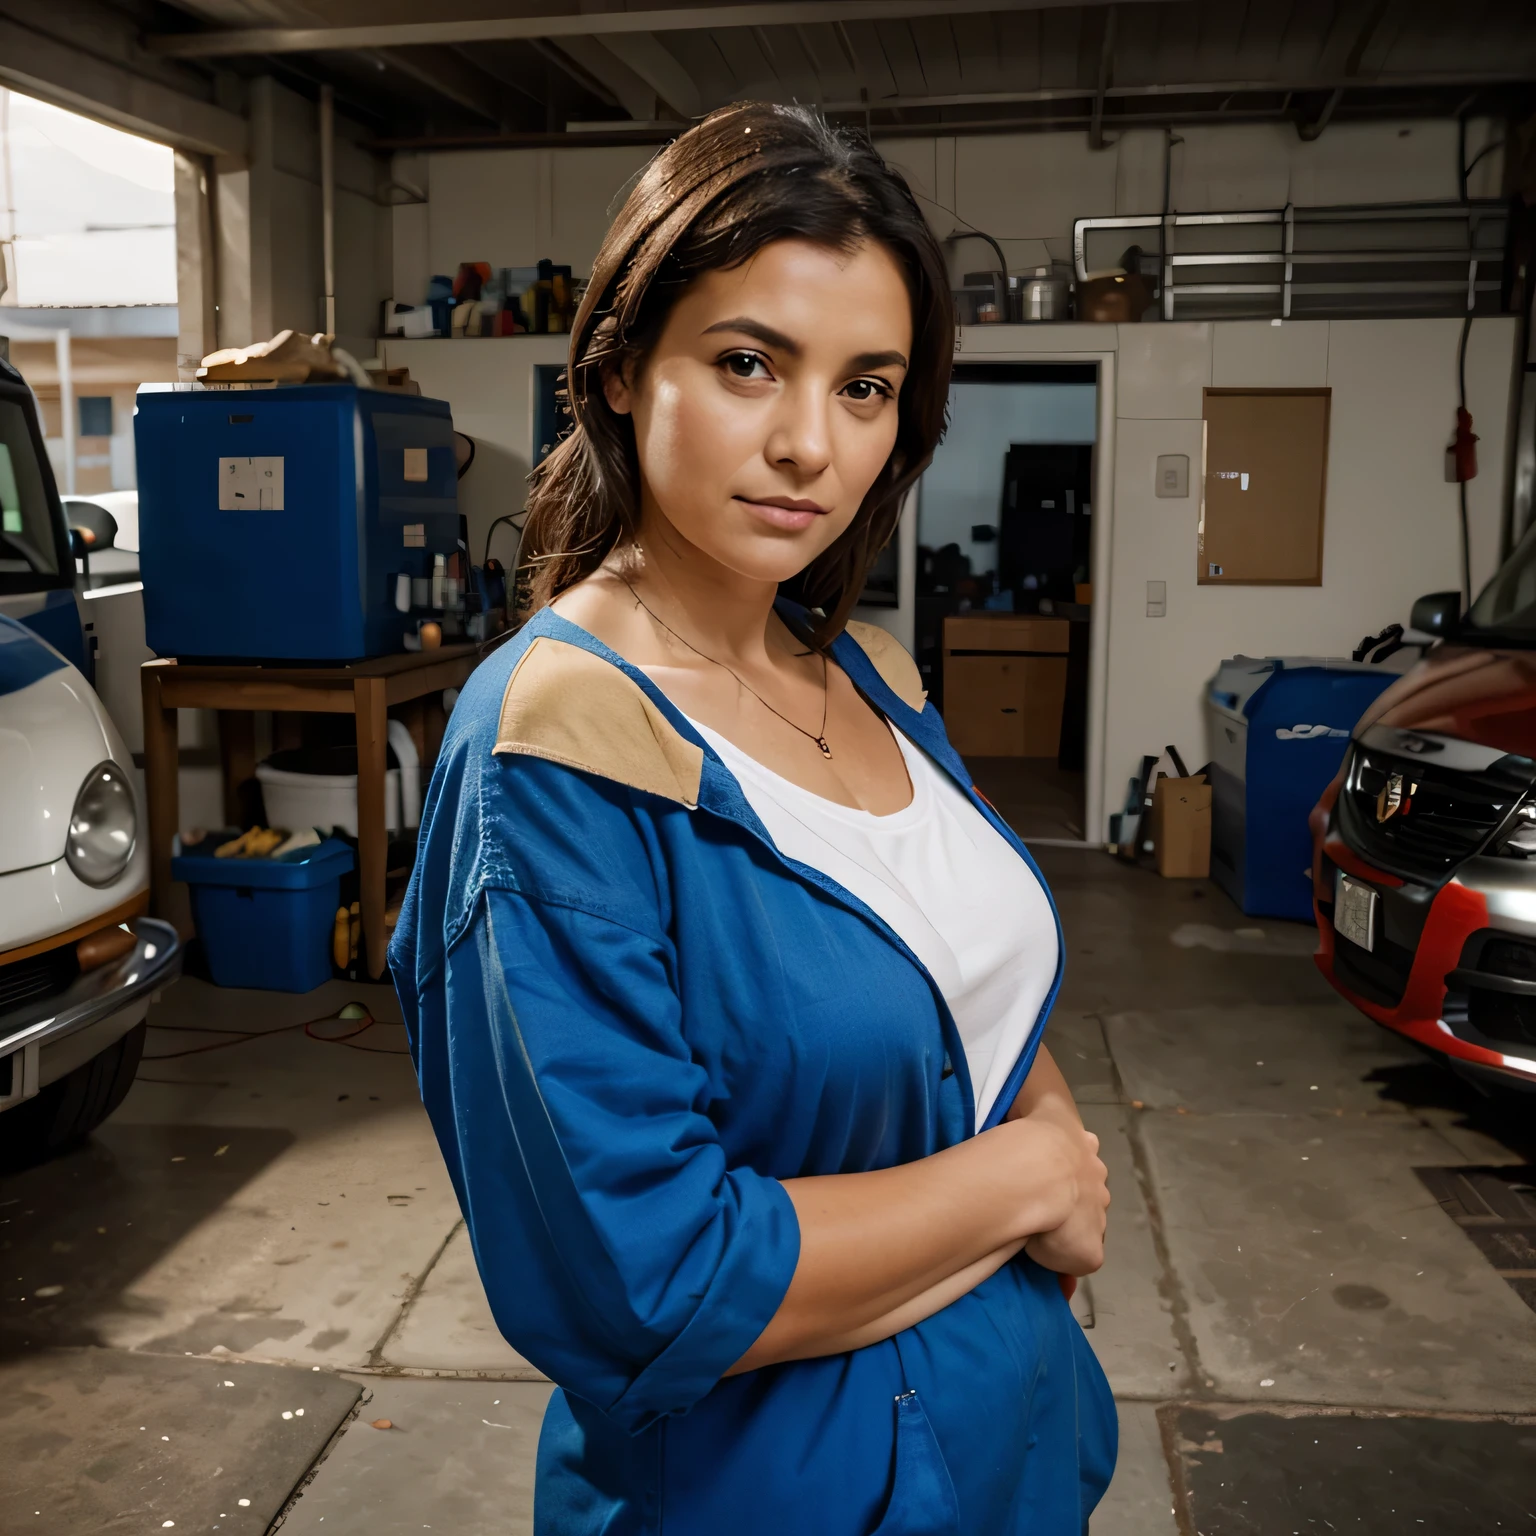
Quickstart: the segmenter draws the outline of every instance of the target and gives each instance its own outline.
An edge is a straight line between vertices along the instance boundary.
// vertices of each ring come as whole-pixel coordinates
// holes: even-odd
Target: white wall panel
[[[1327,383],[1329,324],[1324,321],[1287,322],[1279,325],[1266,321],[1233,321],[1213,326],[1212,387],[1285,388],[1319,387]]]
[[[1207,756],[1201,705],[1204,685],[1222,659],[1233,654],[1347,656],[1362,636],[1406,619],[1411,602],[1424,592],[1456,588],[1460,581],[1456,488],[1443,480],[1443,454],[1455,411],[1457,320],[1389,320],[1329,323],[1326,382],[1333,389],[1321,587],[1199,586],[1195,578],[1201,429],[1198,405],[1192,419],[1157,421],[1128,416],[1123,386],[1117,427],[1105,772],[1110,809],[1142,756],[1173,740],[1191,763]],[[1491,575],[1496,560],[1514,320],[1502,317],[1475,322],[1467,363],[1469,406],[1475,418],[1482,474],[1468,487],[1475,588]],[[1229,338],[1233,323],[1217,323],[1213,349],[1226,387],[1287,385],[1307,363],[1304,347],[1286,357],[1284,334],[1270,353],[1253,331]],[[1188,501],[1154,497],[1154,459],[1165,452],[1191,455],[1192,494]],[[1137,365],[1155,379],[1172,327],[1122,327],[1121,366],[1125,368],[1127,335],[1148,343]],[[1167,581],[1167,617],[1145,618],[1146,581]]]
[[[1199,418],[1202,414],[1202,390],[1211,383],[1212,325],[1208,323],[1154,322],[1118,326],[1119,376],[1117,415],[1136,419],[1164,419]]]

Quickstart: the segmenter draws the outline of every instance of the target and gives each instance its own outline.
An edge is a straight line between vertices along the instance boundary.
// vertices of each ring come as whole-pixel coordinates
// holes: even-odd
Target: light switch
[[[1184,498],[1189,496],[1189,456],[1181,454],[1160,455],[1156,460],[1156,476],[1155,495],[1160,498]]]
[[[1146,582],[1146,616],[1150,618],[1160,618],[1166,616],[1166,581],[1150,581]]]

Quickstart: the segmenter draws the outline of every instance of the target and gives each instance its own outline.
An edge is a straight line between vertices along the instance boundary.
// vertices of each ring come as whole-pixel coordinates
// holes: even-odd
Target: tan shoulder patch
[[[894,636],[879,626],[868,623],[849,620],[845,627],[851,638],[859,645],[888,687],[910,708],[921,712],[927,697],[917,665],[909,653]]]
[[[532,755],[598,775],[694,808],[697,804],[703,761],[703,749],[683,739],[636,683],[609,661],[568,643],[542,635],[534,640],[511,674],[504,696],[494,753]]]

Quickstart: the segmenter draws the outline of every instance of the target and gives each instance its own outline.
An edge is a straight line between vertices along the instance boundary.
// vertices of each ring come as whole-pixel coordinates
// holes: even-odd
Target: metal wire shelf
[[[1090,277],[1090,244],[1102,250],[1107,242],[1093,238],[1101,231],[1142,232],[1155,248],[1163,320],[1257,317],[1282,319],[1339,316],[1451,314],[1498,308],[1503,287],[1508,205],[1495,199],[1479,201],[1339,206],[1214,213],[1079,218],[1073,225],[1073,260],[1079,284]],[[1183,274],[1198,272],[1203,280],[1179,280]]]

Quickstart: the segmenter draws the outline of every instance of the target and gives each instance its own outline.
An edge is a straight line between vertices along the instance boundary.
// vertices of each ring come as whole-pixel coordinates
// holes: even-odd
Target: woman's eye
[[[853,401],[862,403],[878,398],[887,398],[890,394],[890,389],[879,380],[868,378],[860,378],[852,381],[845,387],[845,391]]]
[[[734,377],[744,380],[760,377],[767,377],[766,368],[761,357],[751,352],[728,353],[723,360],[724,365]],[[763,369],[761,375],[756,371]]]

